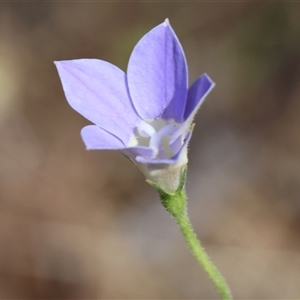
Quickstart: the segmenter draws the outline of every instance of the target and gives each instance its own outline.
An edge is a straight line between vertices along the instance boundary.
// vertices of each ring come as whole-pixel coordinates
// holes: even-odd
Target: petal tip
[[[60,65],[60,61],[53,61],[54,65],[57,67]]]
[[[211,86],[212,89],[216,84],[207,73],[204,73],[203,76],[205,76],[208,81],[210,82]]]
[[[170,25],[169,19],[167,18],[166,18],[163,24],[165,27],[169,27]]]
[[[54,65],[55,65],[57,69],[62,69],[60,68],[64,67],[66,61],[60,60],[62,61],[54,61]]]

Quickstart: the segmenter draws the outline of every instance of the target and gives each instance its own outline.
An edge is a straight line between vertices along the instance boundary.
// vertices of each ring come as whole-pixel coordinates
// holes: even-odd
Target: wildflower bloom
[[[67,100],[72,108],[94,124],[84,127],[80,133],[87,149],[108,149],[120,151],[132,160],[144,174],[147,178],[168,191],[175,191],[179,184],[182,170],[187,165],[187,146],[192,134],[191,126],[195,115],[204,99],[214,86],[212,81],[205,73],[201,76],[188,88],[188,79],[186,59],[178,38],[167,20],[165,22],[157,26],[140,39],[130,57],[126,75],[121,69],[106,61],[95,59],[80,59],[55,62]]]

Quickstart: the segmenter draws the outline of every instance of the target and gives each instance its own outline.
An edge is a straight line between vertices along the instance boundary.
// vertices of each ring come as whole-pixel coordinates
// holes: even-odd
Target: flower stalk
[[[193,229],[187,213],[187,199],[184,185],[185,185],[187,169],[185,168],[182,174],[180,186],[178,188],[174,193],[167,192],[153,182],[149,180],[146,181],[157,190],[160,196],[162,204],[175,220],[188,246],[198,262],[203,268],[206,273],[213,283],[220,294],[222,300],[231,300],[232,298],[230,290],[224,278],[213,263],[209,257],[201,243],[198,239]]]

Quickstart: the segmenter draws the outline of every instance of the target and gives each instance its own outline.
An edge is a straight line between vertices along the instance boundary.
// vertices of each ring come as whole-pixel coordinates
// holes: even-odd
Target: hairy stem
[[[173,199],[169,199],[168,204],[166,208],[175,219],[184,237],[187,244],[199,263],[203,268],[209,277],[212,281],[219,292],[223,300],[232,300],[230,290],[225,280],[213,263],[207,254],[194,232],[187,213],[186,210],[186,205],[183,210],[178,210],[179,207],[178,202],[186,202],[186,196],[184,190],[178,196]]]
[[[153,182],[149,180],[146,181],[155,188],[159,192],[162,204],[171,215],[173,216],[183,235],[187,244],[199,263],[203,268],[209,277],[212,281],[219,292],[223,300],[231,300],[232,298],[230,290],[225,280],[213,263],[210,259],[197,237],[193,229],[188,216],[186,206],[186,195],[184,187],[186,176],[186,169],[182,175],[181,183],[176,192],[170,192],[166,191]]]

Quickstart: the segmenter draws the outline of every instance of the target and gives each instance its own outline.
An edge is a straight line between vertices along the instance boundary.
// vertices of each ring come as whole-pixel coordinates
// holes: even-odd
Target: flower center
[[[135,134],[136,146],[141,146],[153,148],[155,152],[155,157],[159,159],[168,158],[172,157],[175,153],[172,150],[170,144],[170,139],[171,135],[175,132],[179,124],[172,120],[167,121],[162,119],[151,121],[143,121],[135,130]]]

